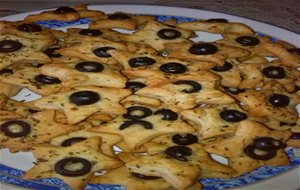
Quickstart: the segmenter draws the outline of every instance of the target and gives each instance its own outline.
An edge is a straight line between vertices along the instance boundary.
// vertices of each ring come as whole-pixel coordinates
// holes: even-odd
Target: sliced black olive
[[[223,86],[224,90],[229,93],[232,94],[238,94],[246,91],[245,90],[245,89],[236,88]]]
[[[151,129],[153,129],[153,125],[150,122],[142,120],[129,120],[131,121],[126,121],[118,128],[121,130],[123,130],[127,128],[132,126],[133,125],[138,125],[143,127],[148,130]]]
[[[266,77],[274,79],[281,79],[286,77],[286,73],[284,69],[282,67],[274,66],[270,66],[265,68],[262,70],[262,72]]]
[[[198,92],[202,89],[202,85],[197,82],[189,80],[179,80],[175,82],[172,84],[181,85],[188,85],[192,88],[190,88],[182,90],[182,92],[189,93],[193,93]]]
[[[289,105],[290,99],[288,96],[281,94],[273,94],[269,99],[269,101],[273,106],[278,107],[285,107]]]
[[[1,69],[0,71],[0,75],[5,74],[13,74],[14,73],[13,69]]]
[[[294,54],[300,56],[300,48],[292,48],[288,49],[289,52]]]
[[[146,107],[140,106],[134,106],[127,108],[127,113],[123,115],[124,118],[129,119],[141,119],[149,116],[152,115],[152,110]]]
[[[300,89],[300,87],[297,85],[295,85],[294,90],[289,93],[295,93],[299,91]]]
[[[93,51],[94,54],[99,57],[102,57],[107,58],[112,56],[108,53],[106,52],[109,50],[114,49],[116,48],[110,47],[102,47],[98,48],[94,50]]]
[[[57,78],[45,75],[40,74],[40,75],[35,76],[35,80],[40,83],[45,84],[57,84],[62,82]]]
[[[74,9],[70,7],[65,6],[61,6],[63,7],[60,7],[53,11],[53,13],[58,14],[71,13],[75,13],[78,12]]]
[[[36,113],[41,111],[37,110],[29,108],[27,111],[31,114]]]
[[[153,180],[161,178],[162,177],[154,176],[149,176],[137,173],[131,172],[132,176],[145,180]]]
[[[115,13],[113,14],[109,16],[108,15],[108,19],[115,20],[122,20],[131,19],[131,17],[125,14],[121,13]]]
[[[248,146],[244,149],[244,153],[251,158],[255,160],[268,160],[274,158],[276,155],[277,151],[276,149],[268,150],[268,151],[257,149],[254,145],[250,145]]]
[[[162,121],[163,120],[167,120],[172,121],[177,120],[178,116],[178,114],[169,109],[159,109],[161,110],[156,110],[158,111],[154,112],[155,115],[159,114],[163,115]]]
[[[227,20],[223,18],[213,18],[211,19],[207,19],[206,22],[213,23],[228,23],[228,20]]]
[[[136,82],[132,81],[133,82],[127,82],[126,85],[126,89],[130,89],[131,91],[135,92],[142,88],[146,87],[146,85],[145,84],[140,82]]]
[[[31,126],[27,122],[16,120],[10,120],[12,121],[7,121],[1,124],[0,127],[1,131],[5,134],[3,135],[13,138],[23,137],[27,135],[31,132]]]
[[[292,133],[291,137],[289,138],[292,139],[300,139],[300,133]]]
[[[32,23],[24,23],[26,24],[22,24],[17,27],[18,30],[26,32],[38,32],[42,31],[42,27],[36,24]]]
[[[241,36],[237,38],[236,37],[235,41],[240,44],[244,46],[254,46],[259,44],[260,42],[260,40],[258,38],[250,36]]]
[[[226,121],[231,122],[239,122],[243,120],[247,119],[248,116],[244,113],[236,110],[230,109],[226,110],[225,110],[220,113],[221,118]]]
[[[214,54],[218,51],[218,47],[213,44],[209,43],[197,43],[199,44],[195,44],[190,47],[188,51],[192,54],[199,55],[205,55]]]
[[[79,91],[72,94],[71,94],[69,98],[71,102],[79,106],[82,105],[90,105],[95,103],[99,101],[101,98],[99,94],[93,91]]]
[[[181,32],[177,31],[179,30],[171,29],[162,29],[158,31],[157,34],[160,38],[167,40],[170,40],[175,39],[181,37]]]
[[[43,53],[44,53],[50,58],[58,58],[62,56],[60,53],[59,53],[55,51],[61,48],[55,47],[53,48],[49,48],[43,51]]]
[[[0,42],[0,52],[5,53],[16,51],[22,48],[23,47],[22,43],[18,42],[19,41],[9,40],[3,40],[1,41]]]
[[[135,58],[131,58],[128,62],[130,66],[134,68],[136,67],[147,66],[152,65],[157,62],[153,59],[149,57],[137,57]]]
[[[160,66],[160,70],[166,73],[175,74],[181,74],[187,71],[187,69],[185,65],[178,63],[174,62],[171,62],[164,64]]]
[[[165,153],[169,156],[174,158],[180,161],[187,161],[189,160],[185,157],[187,156],[191,156],[192,154],[192,149],[188,148],[190,147],[182,146],[174,146],[167,148],[165,151]]]
[[[213,71],[220,72],[224,72],[229,70],[233,68],[233,65],[231,63],[227,62],[226,62],[222,65],[224,66],[217,66],[212,69]]]
[[[98,36],[103,34],[103,32],[98,29],[83,29],[79,31],[79,34],[89,36]]]
[[[187,145],[193,144],[198,142],[198,137],[192,134],[177,134],[172,136],[172,141],[177,144],[180,145],[186,146]]]
[[[75,65],[75,69],[79,70],[77,71],[86,72],[102,72],[104,68],[104,67],[101,63],[92,61],[84,61],[86,62],[81,62]]]
[[[71,157],[63,159],[55,163],[55,171],[61,175],[71,177],[82,176],[89,173],[91,171],[92,167],[92,166],[91,162],[85,159],[76,157]],[[79,165],[82,167],[78,168],[78,166]]]
[[[88,139],[85,137],[74,137],[67,139],[61,143],[61,146],[65,147],[70,146],[74,144],[82,141]]]
[[[285,146],[285,144],[280,141],[270,137],[260,137],[255,139],[254,138],[253,146],[254,144],[255,148],[257,148],[261,150],[266,150],[266,151],[268,150],[284,148]]]

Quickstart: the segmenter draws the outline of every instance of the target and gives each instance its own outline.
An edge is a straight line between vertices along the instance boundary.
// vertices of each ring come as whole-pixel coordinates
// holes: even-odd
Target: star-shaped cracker
[[[0,81],[13,85],[17,85],[21,87],[25,87],[32,91],[42,95],[47,95],[55,93],[60,91],[63,87],[60,80],[57,78],[47,75],[42,75],[38,67],[30,66],[21,66],[21,68],[17,69],[13,69],[13,73],[11,74],[0,74]]]
[[[62,81],[62,85],[66,87],[83,86],[97,86],[117,88],[124,88],[127,81],[127,79],[117,71],[113,69],[108,65],[93,61],[79,61],[77,62],[61,64],[47,64],[41,67],[41,73],[50,76],[58,78]]]
[[[55,122],[54,118],[55,112],[54,110],[44,110],[46,111],[39,112],[31,115],[26,118],[14,119],[5,120],[0,122],[1,130],[0,136],[1,142],[1,147],[9,148],[11,152],[24,151],[28,151],[32,146],[49,142],[52,138],[60,135],[81,129],[76,126],[59,124]]]
[[[237,176],[247,173],[259,167],[266,165],[278,166],[285,165],[289,165],[289,160],[287,156],[284,151],[284,146],[279,145],[278,149],[275,150],[276,154],[272,157],[268,159],[262,160],[249,157],[250,156],[245,153],[245,149],[253,144],[255,139],[262,138],[272,138],[276,141],[280,141],[281,143],[285,143],[289,138],[291,136],[291,132],[287,131],[279,131],[271,130],[266,127],[265,126],[254,121],[245,120],[241,122],[236,131],[234,135],[223,140],[217,141],[206,146],[205,149],[207,152],[223,156],[229,158],[229,166],[230,166],[237,171],[236,177]],[[256,147],[253,152],[260,156],[266,152],[261,153]]]
[[[126,13],[120,12],[114,12],[116,13],[104,15],[100,18],[97,20],[90,23],[89,27],[95,29],[113,29],[113,28],[130,30],[134,30],[143,25],[149,21],[151,21],[155,20],[155,16],[145,15],[134,15]]]
[[[249,91],[238,94],[238,100],[245,104],[243,107],[247,110],[250,115],[257,117],[263,117],[267,116],[272,117],[280,121],[289,123],[294,122],[298,119],[298,114],[296,109],[296,105],[298,104],[300,100],[298,95],[296,94],[287,93],[283,91],[260,90],[262,91]]]
[[[203,139],[220,136],[224,135],[224,136],[233,134],[235,132],[236,128],[240,123],[242,121],[247,120],[251,120],[266,121],[262,118],[255,118],[248,116],[248,113],[242,109],[236,104],[230,104],[226,105],[214,105],[203,107],[198,107],[194,109],[181,112],[182,116],[188,121],[192,123],[197,127],[198,131],[198,136]]]
[[[183,121],[180,117],[171,120],[163,119],[163,116],[160,114],[154,114],[160,109],[157,109],[145,106],[134,105],[127,107],[127,114],[119,116],[105,124],[95,127],[90,130],[92,132],[108,133],[120,135],[128,146],[128,148],[132,150],[139,147],[144,143],[160,135],[174,133],[192,133],[196,130],[189,125]],[[143,114],[139,116],[139,112]]]
[[[223,44],[203,42],[196,42],[198,43],[190,42],[177,42],[175,43],[167,43],[166,42],[164,52],[168,55],[166,56],[175,58],[184,59],[192,59],[202,61],[210,61],[214,62],[218,65],[220,66],[224,65],[226,59],[232,59],[245,57],[249,56],[250,52],[248,50],[241,48]]]
[[[88,37],[89,38],[83,38],[80,44],[76,44],[70,47],[68,47],[57,50],[57,52],[65,56],[72,57],[81,58],[79,59],[90,61],[96,61],[109,64],[115,64],[116,62],[107,51],[111,49],[113,49],[128,50],[128,46],[125,44],[120,42],[116,42],[104,39],[100,37],[99,36],[96,40],[96,37],[92,39]]]
[[[187,39],[193,35],[193,32],[173,27],[174,26],[169,26],[157,21],[148,21],[144,27],[140,30],[137,31],[132,34],[121,34],[119,35],[121,40],[128,42],[147,44],[159,51],[163,50],[165,48],[164,45],[165,43],[184,42],[191,42]]]
[[[203,71],[203,75],[195,75],[179,76],[173,81],[168,83],[161,86],[153,87],[147,87],[143,88],[136,92],[136,94],[151,97],[158,98],[168,106],[178,110],[182,110],[191,109],[200,104],[229,104],[234,102],[234,99],[228,95],[220,91],[215,89],[216,84],[218,77],[210,77],[213,75],[209,74],[207,76],[207,71]]]
[[[49,178],[57,178],[61,179],[66,183],[76,190],[83,189],[87,180],[92,176],[94,172],[101,170],[110,168],[118,166],[121,162],[113,158],[109,157],[105,155],[99,150],[99,146],[101,143],[101,137],[93,137],[83,141],[75,144],[68,147],[63,147],[51,145],[38,146],[34,147],[32,151],[38,162],[35,166],[26,172],[24,176],[21,177],[24,179]]]
[[[114,154],[113,146],[119,142],[123,140],[120,136],[112,134],[100,133],[89,132],[88,130],[93,126],[87,122],[82,124],[81,124],[84,128],[84,129],[68,133],[68,134],[61,135],[56,137],[52,139],[51,140],[50,144],[61,146],[69,146],[75,143],[77,143],[92,137],[101,137],[102,141],[100,148],[102,152],[103,153],[111,157],[115,157],[115,152]]]
[[[0,69],[2,69],[15,63],[17,64],[26,62],[35,63],[45,63],[50,61],[50,60],[47,55],[46,55],[40,51],[44,49],[45,49],[50,46],[51,46],[53,42],[48,40],[27,39],[12,35],[1,35],[0,38]]]
[[[38,107],[48,109],[63,110],[66,116],[69,123],[74,124],[79,122],[85,119],[93,114],[93,113],[100,112],[108,114],[122,114],[126,112],[126,109],[122,107],[119,103],[122,99],[131,94],[131,91],[126,89],[106,88],[97,87],[89,86],[83,87],[77,87],[69,91],[65,92],[61,92],[47,96],[41,98],[29,103]]]
[[[132,172],[141,173],[139,174],[158,176],[163,178],[173,186],[177,189],[186,189],[192,185],[198,178],[205,177],[230,177],[234,172],[234,170],[211,159],[208,153],[203,150],[202,145],[197,144],[193,144],[188,146],[169,146],[150,142],[145,144],[146,149],[148,154],[143,156],[137,156],[125,164],[128,169]]]
[[[246,25],[242,23],[233,22],[229,22],[224,20],[226,22],[211,22],[208,20],[199,20],[195,21],[189,22],[184,22],[176,24],[176,27],[188,30],[199,31],[203,31],[212,33],[225,34],[241,34],[250,35],[254,33],[253,29]]]

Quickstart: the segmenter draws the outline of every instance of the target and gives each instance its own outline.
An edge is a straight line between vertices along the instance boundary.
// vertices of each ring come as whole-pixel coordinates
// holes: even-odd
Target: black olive
[[[83,29],[79,31],[79,34],[89,36],[98,36],[103,34],[103,32],[98,29]]]
[[[163,120],[167,120],[172,121],[177,120],[178,116],[178,114],[169,109],[159,109],[161,110],[156,110],[158,111],[154,112],[155,115],[159,114],[163,115],[162,121]]]
[[[172,136],[172,141],[177,144],[180,145],[186,146],[187,145],[193,144],[198,142],[198,137],[192,134],[177,134]]]
[[[165,153],[169,156],[174,158],[180,161],[183,161],[184,162],[189,160],[185,157],[187,156],[191,156],[192,154],[192,149],[188,148],[190,147],[182,146],[174,146],[167,148],[165,151]]]
[[[300,89],[300,87],[297,85],[295,85],[294,90],[289,93],[295,93],[299,91]]]
[[[23,47],[22,43],[18,42],[19,41],[9,40],[3,40],[1,41],[0,42],[0,52],[5,53],[16,51],[22,48]]]
[[[188,51],[192,54],[199,55],[205,55],[214,54],[218,51],[218,47],[213,44],[209,43],[197,43],[199,44],[195,44],[190,47]]]
[[[245,89],[236,88],[224,86],[222,86],[226,92],[230,93],[231,94],[239,94],[240,93],[245,92]]]
[[[31,114],[36,113],[41,111],[37,110],[29,108],[27,111]]]
[[[77,71],[86,72],[102,72],[104,68],[104,66],[100,63],[92,61],[84,61],[86,62],[81,62],[75,65],[75,69],[79,70]]]
[[[55,48],[49,48],[43,51],[43,53],[44,53],[50,58],[58,58],[62,56],[61,54],[56,52],[56,50],[61,49],[57,47],[53,47]]]
[[[93,104],[97,102],[101,99],[100,95],[96,92],[92,91],[79,91],[72,94],[71,94],[69,98],[71,102],[79,106],[82,105],[89,105]]]
[[[192,88],[190,88],[182,90],[182,92],[189,93],[193,93],[198,92],[202,89],[202,85],[197,82],[189,80],[179,80],[175,82],[172,84],[181,85],[188,85]]]
[[[131,172],[132,176],[145,180],[153,180],[161,178],[162,177],[153,176],[149,176],[137,173]]]
[[[44,84],[58,84],[62,82],[57,78],[45,75],[40,74],[40,75],[35,76],[34,80],[35,79],[37,82]]]
[[[213,23],[228,23],[228,20],[227,20],[223,18],[213,18],[211,19],[207,19],[206,22]]]
[[[127,128],[132,126],[133,125],[139,125],[143,127],[148,130],[151,129],[153,129],[153,125],[150,122],[142,120],[129,120],[131,121],[126,121],[118,128],[121,130],[123,130]]]
[[[212,69],[213,71],[220,72],[224,72],[229,70],[233,68],[233,65],[231,63],[227,62],[226,62],[222,65],[224,66],[217,66]]]
[[[130,66],[134,68],[136,67],[147,66],[152,65],[157,62],[153,59],[149,57],[137,57],[135,58],[131,58],[128,62]]]
[[[254,46],[259,44],[260,42],[260,40],[258,38],[250,36],[241,36],[237,38],[236,37],[235,41],[240,44],[244,46]]]
[[[268,66],[270,67],[265,67],[262,71],[262,72],[266,77],[274,79],[281,79],[286,77],[286,73],[284,69],[282,67],[274,66]]]
[[[254,138],[253,146],[254,144],[255,148],[257,148],[261,150],[266,150],[279,149],[285,147],[285,144],[280,141],[270,137],[260,137],[255,139]]]
[[[38,32],[42,31],[42,27],[36,24],[32,23],[24,23],[26,24],[22,24],[17,27],[18,30],[26,32]]]
[[[61,6],[63,7],[60,7],[53,11],[53,13],[58,14],[71,13],[75,13],[78,12],[74,9],[70,7],[65,6]]]
[[[115,20],[122,20],[131,19],[131,17],[125,14],[121,13],[115,13],[113,14],[109,16],[108,15],[108,19]]]
[[[255,160],[268,160],[274,158],[276,156],[277,150],[275,149],[270,150],[266,151],[258,149],[253,145],[251,145],[247,146],[244,150],[244,153],[251,158]]]
[[[13,69],[1,69],[0,71],[0,75],[5,74],[13,74],[14,73]]]
[[[76,157],[70,157],[68,158],[62,159],[55,163],[55,171],[61,175],[65,176],[72,177],[82,176],[89,173],[91,171],[92,167],[92,166],[91,162],[85,159]],[[72,169],[72,165],[75,165],[79,163],[83,164],[81,165],[83,166],[79,169],[76,168],[78,167],[74,167],[74,169]]]
[[[294,54],[300,56],[300,48],[292,48],[288,49],[289,52]]]
[[[94,54],[99,57],[102,57],[107,58],[112,56],[108,53],[106,52],[109,50],[116,49],[113,47],[101,47],[99,48],[98,48],[94,50],[93,51]]]
[[[27,122],[16,120],[9,120],[11,121],[7,121],[1,124],[0,127],[1,131],[5,134],[3,135],[13,138],[23,137],[27,135],[31,132],[31,126]]]
[[[300,139],[300,133],[292,133],[291,137],[289,138],[292,139]]]
[[[187,69],[185,65],[178,63],[174,62],[171,62],[164,64],[160,66],[160,70],[166,73],[175,74],[181,74],[187,71]]]
[[[160,38],[167,40],[170,40],[175,39],[181,37],[181,32],[177,31],[179,30],[171,29],[162,29],[158,31],[157,34]]]
[[[231,122],[239,122],[243,120],[247,119],[247,115],[244,113],[236,110],[230,109],[226,110],[225,110],[220,113],[221,118],[226,121]]]
[[[146,87],[146,85],[145,84],[140,82],[136,82],[132,81],[133,82],[127,82],[126,85],[126,89],[130,89],[131,91],[135,92],[142,88]]]
[[[85,137],[74,137],[67,139],[61,143],[61,146],[65,147],[70,146],[74,144],[82,141],[88,139]]]
[[[134,106],[127,108],[127,113],[123,115],[124,118],[129,119],[141,119],[149,116],[152,115],[152,110],[146,107],[140,106]]]
[[[288,96],[281,94],[273,94],[269,99],[269,101],[273,106],[278,107],[284,107],[288,106],[290,102],[290,98]]]

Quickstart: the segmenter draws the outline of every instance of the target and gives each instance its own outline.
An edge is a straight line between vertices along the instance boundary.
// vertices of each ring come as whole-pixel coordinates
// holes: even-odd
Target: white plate
[[[130,5],[103,5],[99,6],[90,6],[90,9],[100,10],[106,13],[112,13],[118,11],[137,14],[143,14],[158,15],[159,20],[165,20],[170,18],[174,18],[180,21],[188,21],[192,19],[225,18],[230,21],[242,22],[250,26],[259,33],[266,34],[275,38],[284,40],[299,47],[300,43],[300,35],[277,27],[251,20],[235,16],[215,12],[192,9],[158,6]],[[264,167],[241,177],[229,180],[209,179],[202,180],[206,190],[217,190],[226,189],[234,187],[238,187],[242,190],[282,189],[289,190],[300,188],[299,180],[300,174],[300,168],[292,170],[291,169],[300,165],[300,156],[296,154],[297,149],[288,149],[288,152],[292,160],[292,165],[287,167]],[[7,149],[2,149],[0,152],[1,157],[0,172],[0,181],[22,187],[28,187],[45,190],[49,189],[66,189],[60,180],[51,180],[25,181],[19,178],[22,174],[21,170],[25,171],[32,167],[33,165],[34,158],[31,153],[20,153],[12,154],[7,151]],[[66,23],[58,22],[40,22],[41,25],[52,27],[62,26],[61,30],[69,26],[76,27],[87,27],[87,19],[82,19],[78,22],[70,22]],[[21,20],[29,14],[37,13],[42,11],[37,11],[0,18],[2,20],[7,20],[12,21]],[[220,35],[201,33],[201,37],[195,40],[212,41],[220,38]],[[110,186],[104,186],[99,188],[90,185],[88,189],[119,189],[121,188]],[[9,186],[2,184],[0,189],[18,189],[15,187],[8,188]],[[18,98],[22,98],[26,95],[28,91],[23,90]],[[257,182],[264,179],[268,179],[268,180],[247,186],[245,185]],[[275,176],[285,172],[288,172],[280,176]]]

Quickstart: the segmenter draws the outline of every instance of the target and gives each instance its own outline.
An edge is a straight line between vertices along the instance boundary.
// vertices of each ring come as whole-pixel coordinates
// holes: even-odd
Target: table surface
[[[220,12],[230,14],[255,20],[278,26],[297,33],[300,34],[300,0],[228,0],[154,0],[128,0],[124,1],[120,0],[84,0],[86,1],[78,0],[42,0],[44,1],[36,0],[0,0],[0,17],[29,11],[56,7],[64,5],[69,5],[69,6],[83,3],[88,4],[100,5],[101,4],[136,4],[159,5],[181,7],[185,7]]]
[[[123,1],[109,0],[85,0],[84,3],[93,5],[108,4],[135,4],[158,5],[181,7],[185,7],[220,12],[230,14],[255,20],[277,26],[294,32],[300,34],[300,0],[255,0],[212,0],[208,1],[204,0],[130,0]],[[83,3],[83,0],[42,0],[44,1],[36,0],[0,0],[0,17],[36,10],[58,7],[59,6],[65,5],[69,6]],[[263,187],[272,187],[272,189],[283,190],[293,190],[300,187],[300,183],[299,178],[300,168],[298,168],[289,173],[283,174],[272,179],[256,184],[255,190],[259,190],[266,189]],[[3,190],[17,189],[16,187],[8,186],[4,184],[0,184],[0,189]],[[253,190],[253,186],[249,186],[242,189],[249,190]],[[290,188],[287,188],[286,184],[291,184]]]

